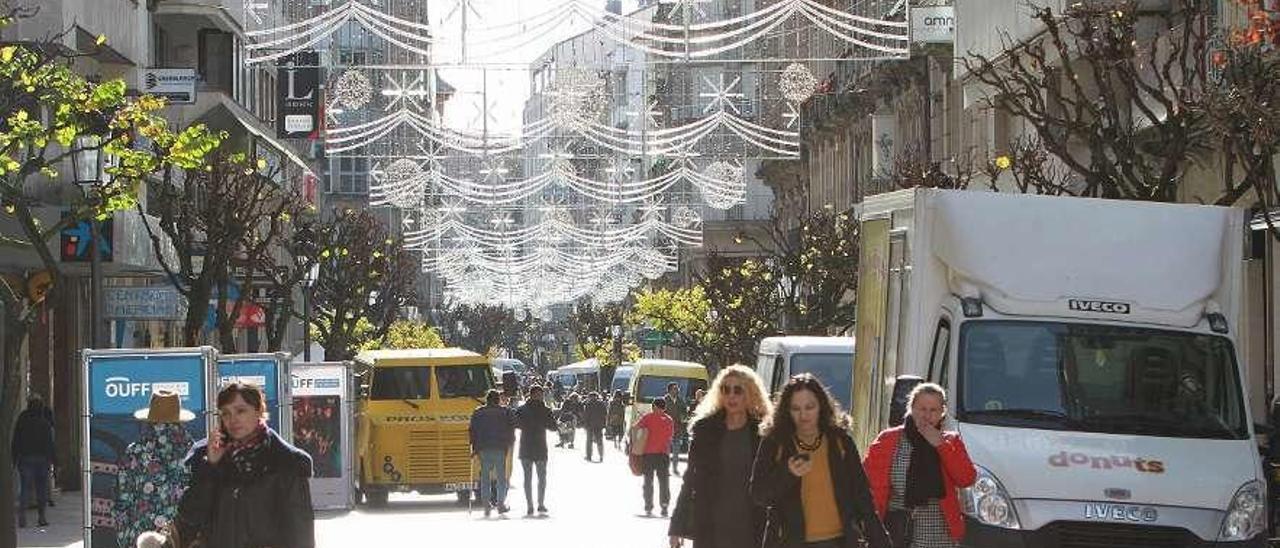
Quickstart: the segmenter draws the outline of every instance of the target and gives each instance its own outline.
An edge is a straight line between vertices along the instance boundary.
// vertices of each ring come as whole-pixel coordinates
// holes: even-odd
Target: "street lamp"
[[[303,362],[310,362],[311,356],[311,337],[310,333],[312,310],[312,294],[319,275],[319,264],[317,263],[310,266],[303,279],[304,287],[303,295],[304,303],[304,329],[303,340],[304,344],[303,357]]]
[[[89,250],[91,259],[90,348],[102,348],[101,308],[102,284],[101,259],[101,230],[97,211],[101,197],[99,190],[104,181],[104,155],[101,150],[100,139],[96,136],[82,136],[75,139],[73,152],[71,158],[76,184],[88,200],[93,210],[90,216]]]

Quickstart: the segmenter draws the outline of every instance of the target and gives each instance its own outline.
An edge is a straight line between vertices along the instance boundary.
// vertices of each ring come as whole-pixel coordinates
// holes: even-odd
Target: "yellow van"
[[[456,348],[421,350],[379,350],[362,352],[356,358],[361,384],[357,422],[358,498],[376,506],[384,505],[390,492],[415,491],[422,494],[456,493],[459,502],[467,503],[477,485],[479,466],[471,456],[468,430],[472,411],[484,402],[484,396],[495,384],[488,358],[476,353]]]
[[[698,389],[706,389],[708,385],[708,375],[705,367],[697,363],[673,360],[653,359],[640,359],[633,363],[629,388],[632,404],[626,408],[626,424],[630,426],[651,410],[651,403],[654,399],[665,396],[669,382],[676,382],[680,387],[680,393],[687,403],[691,403]]]

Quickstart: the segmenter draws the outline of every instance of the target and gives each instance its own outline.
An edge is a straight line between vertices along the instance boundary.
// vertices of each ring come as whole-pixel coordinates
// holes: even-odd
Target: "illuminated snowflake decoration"
[[[783,97],[793,103],[802,103],[813,95],[818,85],[815,75],[803,64],[796,62],[787,66],[781,74],[779,82],[779,90]]]
[[[335,103],[340,106],[353,110],[360,110],[368,104],[372,96],[372,85],[369,79],[361,70],[346,70],[333,85],[333,92]]]
[[[550,98],[550,116],[553,122],[560,126],[577,130],[585,130],[602,117],[609,102],[606,81],[590,70],[570,68],[558,71],[556,77],[547,94]]]

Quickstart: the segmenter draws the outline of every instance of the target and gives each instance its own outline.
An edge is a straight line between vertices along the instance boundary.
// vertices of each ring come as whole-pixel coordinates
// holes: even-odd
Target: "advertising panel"
[[[196,99],[198,77],[195,68],[147,68],[140,72],[139,90],[144,94],[165,98],[172,104],[193,104]]]
[[[278,69],[278,120],[277,135],[283,138],[306,138],[317,130],[320,110],[320,79],[319,54],[314,51],[302,51],[285,57]]]
[[[352,470],[354,433],[351,428],[353,399],[351,395],[350,366],[344,363],[323,363],[319,364],[294,364],[290,372],[291,381],[293,444],[312,456],[314,471],[311,486],[313,506],[317,509],[346,509],[352,507]]]
[[[243,354],[241,355],[223,355],[218,358],[218,388],[234,382],[252,384],[262,388],[266,396],[268,413],[268,425],[288,440],[290,424],[289,420],[288,399],[282,392],[283,382],[287,375],[289,357],[285,354]]]
[[[84,350],[84,386],[86,417],[82,424],[82,470],[84,474],[84,491],[85,547],[117,547],[114,507],[116,503],[118,476],[126,449],[142,435],[144,424],[134,417],[134,412],[149,406],[152,393],[163,390],[180,394],[182,407],[193,412],[198,419],[184,424],[192,440],[205,438],[210,424],[206,412],[212,407],[209,401],[215,350],[207,347],[192,349],[138,350]]]

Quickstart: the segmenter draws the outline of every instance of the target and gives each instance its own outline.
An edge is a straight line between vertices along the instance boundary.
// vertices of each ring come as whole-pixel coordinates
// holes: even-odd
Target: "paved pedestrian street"
[[[604,546],[623,548],[658,548],[666,545],[667,520],[657,516],[655,499],[655,517],[644,518],[640,478],[631,475],[624,456],[608,443],[604,463],[589,463],[583,460],[583,433],[579,431],[577,449],[557,448],[552,445],[548,472],[547,517],[524,518],[525,507],[518,461],[512,479],[515,484],[507,500],[513,511],[505,518],[485,518],[477,503],[471,509],[459,505],[454,496],[393,495],[387,507],[378,509],[361,506],[350,512],[318,512],[315,529],[319,548],[454,546],[519,546],[523,548],[592,548]],[[64,493],[50,513],[51,527],[20,529],[17,546],[36,548],[82,547],[79,493]],[[672,499],[677,495],[681,478],[672,476]]]

